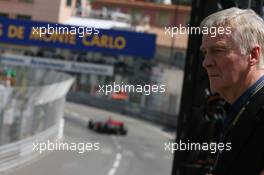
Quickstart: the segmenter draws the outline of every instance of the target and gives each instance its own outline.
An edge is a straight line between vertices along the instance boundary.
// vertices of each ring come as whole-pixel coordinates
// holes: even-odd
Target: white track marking
[[[114,175],[115,174],[117,170],[120,165],[120,163],[122,158],[122,154],[121,153],[117,153],[116,156],[115,160],[111,169],[109,170],[108,175]]]

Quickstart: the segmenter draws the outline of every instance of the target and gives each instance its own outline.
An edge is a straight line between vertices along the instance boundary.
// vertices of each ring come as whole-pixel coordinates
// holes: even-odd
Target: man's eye
[[[208,51],[203,50],[200,52],[204,55],[202,56],[206,56],[207,52]]]

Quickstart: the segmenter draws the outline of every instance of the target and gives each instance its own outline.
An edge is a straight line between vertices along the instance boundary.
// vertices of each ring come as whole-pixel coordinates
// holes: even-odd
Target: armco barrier
[[[65,98],[66,94],[69,90],[74,80],[71,76],[65,74],[52,71],[32,69],[27,69],[19,67],[12,67],[12,69],[16,71],[16,85],[11,87],[4,81],[0,81],[0,173],[14,167],[18,166],[41,154],[33,151],[33,142],[42,142],[48,139],[50,140],[62,138],[63,126],[63,117]],[[0,69],[6,66],[0,65]]]
[[[67,99],[70,101],[88,105],[119,113],[124,114],[126,114],[135,117],[153,122],[160,124],[166,127],[170,127],[175,128],[176,126],[177,116],[175,115],[165,113],[156,111],[134,104],[124,101],[118,101],[100,97],[92,96],[86,93],[80,92],[69,92],[67,95]]]
[[[5,171],[10,169],[21,165],[37,157],[41,154],[35,150],[33,150],[34,148],[33,143],[44,142],[47,140],[51,140],[60,139],[61,136],[59,134],[62,129],[63,124],[63,120],[62,118],[61,122],[49,128],[44,131],[37,134],[31,137],[7,144],[0,147],[0,172],[5,172]]]

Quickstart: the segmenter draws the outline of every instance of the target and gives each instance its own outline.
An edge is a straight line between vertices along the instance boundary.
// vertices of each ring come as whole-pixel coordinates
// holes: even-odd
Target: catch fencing
[[[39,155],[33,151],[33,142],[40,142],[49,139],[60,139],[63,134],[63,116],[65,100],[65,97],[71,86],[74,80],[72,77],[66,74],[53,71],[33,69],[28,69],[20,67],[13,67],[0,65],[0,69],[12,69],[16,74],[13,81],[16,85],[10,85],[10,83],[6,83],[7,79],[1,78],[0,83],[0,172],[15,167],[32,159]]]

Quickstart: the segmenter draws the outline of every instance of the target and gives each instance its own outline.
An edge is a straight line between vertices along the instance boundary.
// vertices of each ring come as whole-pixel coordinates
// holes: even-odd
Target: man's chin
[[[220,93],[221,91],[221,87],[214,84],[210,84],[210,88],[212,92],[215,92]]]

